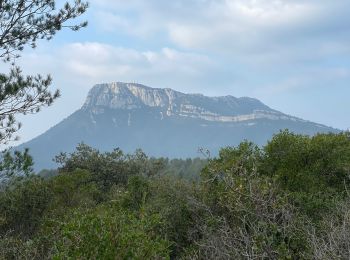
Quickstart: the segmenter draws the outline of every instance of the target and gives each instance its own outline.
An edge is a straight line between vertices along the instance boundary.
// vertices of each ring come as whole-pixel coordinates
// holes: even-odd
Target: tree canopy
[[[284,259],[350,259],[350,209],[349,186],[350,146],[349,133],[331,134],[320,134],[310,137],[283,131],[273,137],[264,148],[247,141],[235,147],[224,147],[217,157],[201,161],[206,164],[198,178],[191,178],[199,163],[195,160],[168,160],[164,158],[149,158],[139,149],[133,154],[124,154],[119,148],[109,152],[102,152],[81,143],[74,152],[61,154],[55,158],[61,165],[59,169],[43,178],[37,175],[19,178],[0,191],[0,249],[0,259],[76,259]]]

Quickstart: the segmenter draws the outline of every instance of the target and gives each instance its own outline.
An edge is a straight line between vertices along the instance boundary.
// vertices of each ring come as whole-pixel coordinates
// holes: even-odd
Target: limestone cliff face
[[[89,93],[83,109],[89,110],[95,114],[104,113],[104,108],[115,109],[131,110],[147,108],[157,108],[163,117],[161,118],[174,116],[185,117],[215,122],[236,122],[249,121],[257,119],[283,120],[302,121],[301,119],[289,116],[274,110],[265,105],[258,100],[251,98],[236,98],[232,96],[212,97],[208,97],[198,94],[186,94],[170,89],[151,88],[138,84],[117,82],[108,84],[100,84],[93,87]]]
[[[185,94],[169,89],[160,89],[152,88],[137,84],[115,82],[117,83],[103,84],[95,85],[90,91],[84,106],[85,108],[92,107],[106,107],[114,109],[131,109],[140,108],[144,106],[153,107],[168,108],[172,106],[174,100],[185,95]]]

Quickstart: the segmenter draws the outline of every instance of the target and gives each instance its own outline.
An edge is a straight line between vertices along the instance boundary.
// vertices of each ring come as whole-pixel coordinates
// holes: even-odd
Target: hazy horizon
[[[350,7],[350,2],[342,0],[336,2],[328,0],[316,1],[246,1],[182,0],[167,2],[154,0],[146,1],[103,1],[92,0],[88,11],[80,20],[89,20],[89,26],[78,33],[63,30],[50,42],[41,41],[36,49],[25,48],[18,63],[23,69],[24,74],[48,73],[52,75],[54,80],[53,88],[59,88],[63,96],[50,107],[35,115],[27,115],[18,119],[24,124],[19,134],[22,140],[14,144],[25,142],[44,132],[81,107],[90,88],[95,84],[114,81],[133,82],[156,88],[169,88],[186,93],[198,93],[210,96],[220,96],[231,95],[237,97],[247,96],[258,99],[268,106],[284,113],[343,130],[350,128],[350,122],[346,112],[350,110],[350,89],[348,85],[350,77],[350,48],[348,44],[350,33],[347,25],[350,19],[347,13]],[[9,70],[8,64],[2,64],[0,68],[5,72]]]

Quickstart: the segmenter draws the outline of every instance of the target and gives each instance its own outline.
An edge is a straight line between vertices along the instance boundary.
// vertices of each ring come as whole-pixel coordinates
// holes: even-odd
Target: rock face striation
[[[318,124],[287,115],[272,109],[256,99],[246,97],[238,98],[232,96],[210,97],[199,94],[186,94],[170,89],[152,88],[139,84],[116,82],[117,83],[95,85],[90,91],[84,105],[70,116],[38,137],[22,145],[21,148],[29,147],[36,163],[36,169],[55,167],[51,159],[61,151],[71,152],[79,142],[84,142],[102,150],[108,150],[119,147],[128,153],[140,148],[150,155],[155,156],[178,157],[191,157],[198,156],[198,148],[207,148],[215,155],[222,146],[236,145],[245,138],[261,145],[282,129],[288,129],[295,132],[305,134],[314,134],[320,132],[337,132],[337,130]]]
[[[214,122],[242,122],[260,119],[281,120],[289,120],[301,122],[306,122],[306,121],[295,117],[289,116],[277,111],[271,109],[256,99],[244,97],[242,98],[236,98],[232,96],[213,97],[209,97],[199,94],[186,94],[169,89],[158,89],[147,87],[139,84],[135,84],[117,82],[117,83],[95,85],[89,93],[86,101],[82,109],[88,110],[93,114],[100,114],[104,113],[106,109],[118,109],[129,110],[155,108],[159,111],[162,120],[166,117],[176,116],[181,117],[186,117]]]
[[[151,88],[138,84],[133,84],[117,82],[118,83],[96,85],[90,91],[82,109],[94,111],[96,113],[103,113],[104,109],[122,109],[127,110],[151,108],[157,108],[167,116],[175,115],[180,116],[198,118],[211,121],[240,121],[239,116],[246,115],[255,115],[257,111],[261,114],[266,113],[267,116],[272,110],[256,99],[246,98],[236,98],[232,96],[218,97],[207,97],[200,94],[186,94],[169,89],[157,89]]]

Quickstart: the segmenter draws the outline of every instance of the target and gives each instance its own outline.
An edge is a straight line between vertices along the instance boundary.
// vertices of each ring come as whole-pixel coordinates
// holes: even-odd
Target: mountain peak
[[[244,139],[250,140],[259,144],[264,144],[274,133],[287,128],[297,133],[311,134],[336,130],[281,113],[268,107],[258,100],[246,97],[238,98],[233,96],[209,97],[199,94],[186,94],[170,89],[151,88],[140,84],[116,82],[115,83],[95,85],[90,91],[83,107],[42,135],[21,146],[30,148],[38,169],[52,167],[51,159],[61,151],[71,152],[77,143],[84,142],[102,150],[109,150],[118,146],[128,152],[141,148],[152,156],[181,157],[196,156],[198,147],[204,147],[215,153],[221,147],[229,145],[236,145]]]
[[[185,95],[181,93],[168,88],[166,89],[151,88],[140,84],[133,83],[113,82],[115,83],[103,84],[99,84],[94,86],[90,91],[87,98],[83,108],[101,107],[105,107],[113,109],[133,109],[140,108],[144,106],[153,107],[163,107],[168,106],[172,99],[180,95]]]
[[[165,107],[170,105],[175,100],[181,101],[187,103],[194,100],[201,100],[206,102],[213,101],[220,103],[231,103],[231,105],[240,105],[244,103],[254,104],[259,107],[267,110],[271,110],[269,108],[257,99],[245,97],[237,98],[231,95],[223,96],[209,97],[199,93],[191,94],[187,94],[176,91],[170,88],[152,88],[141,84],[135,83],[114,82],[110,83],[97,84],[90,90],[83,108],[102,107],[106,107],[114,109],[128,109],[141,108],[142,106],[155,107]]]
[[[153,88],[134,83],[115,82],[95,85],[90,91],[83,107],[84,110],[88,110],[95,114],[99,114],[104,113],[106,109],[117,110],[152,110],[160,113],[162,118],[171,116],[195,118],[207,121],[230,122],[235,122],[248,121],[253,119],[266,118],[277,120],[286,117],[292,118],[277,111],[273,110],[256,99],[246,97],[238,98],[230,95],[226,96],[210,97],[199,94],[185,94],[169,88]],[[299,120],[296,117],[292,120]]]

